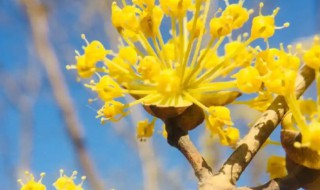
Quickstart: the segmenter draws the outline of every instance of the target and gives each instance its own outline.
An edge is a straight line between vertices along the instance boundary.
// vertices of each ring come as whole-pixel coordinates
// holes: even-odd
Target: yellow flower
[[[248,67],[241,69],[236,75],[236,79],[238,88],[242,91],[246,93],[252,93],[257,92],[260,90],[262,83],[259,73],[254,67]]]
[[[135,32],[138,32],[140,28],[140,23],[138,15],[141,12],[134,6],[125,6],[122,10],[121,8],[117,6],[116,2],[113,2],[112,7],[112,11],[111,18],[113,25],[117,28],[119,32],[122,32],[123,29]]]
[[[186,13],[189,8],[190,8],[191,4],[191,0],[160,0],[160,5],[164,13],[168,15],[173,17],[180,18],[186,16]]]
[[[275,25],[275,17],[277,14],[279,10],[279,8],[277,8],[274,10],[272,15],[270,15],[266,16],[262,15],[261,10],[264,5],[261,1],[260,6],[260,12],[259,16],[254,17],[252,23],[251,33],[251,37],[255,39],[258,38],[262,38],[266,40],[274,35],[275,31],[277,28]],[[286,23],[282,26],[284,27],[288,27],[290,23]]]
[[[234,41],[227,43],[224,48],[225,50],[225,57],[231,57],[229,65],[235,65],[232,67],[230,67],[230,70],[226,70],[227,74],[228,73],[235,68],[240,67],[245,67],[251,65],[251,64],[257,53],[255,52],[257,51],[250,47],[246,47],[243,42],[239,41]],[[232,55],[236,52],[237,52],[233,57]],[[224,67],[228,67],[227,65]]]
[[[154,37],[158,34],[159,30],[163,17],[163,13],[162,9],[158,6],[148,6],[147,9],[143,11],[141,17],[140,26],[142,31],[146,36],[147,37]]]
[[[232,4],[226,7],[222,14],[222,17],[231,18],[231,26],[233,29],[237,29],[240,28],[248,21],[251,11],[249,11],[242,7],[244,2],[245,1],[239,1],[239,3],[237,4]]]
[[[277,70],[273,70],[270,75],[266,76],[264,79],[264,83],[267,89],[272,92],[278,94],[283,95],[294,92],[295,88],[295,84],[297,75],[297,72],[292,70],[285,70],[275,69]]]
[[[56,189],[57,190],[83,190],[82,185],[84,181],[87,178],[84,176],[82,176],[82,180],[81,183],[77,184],[75,184],[74,180],[76,177],[77,173],[75,170],[70,177],[69,177],[65,175],[63,170],[61,168],[60,172],[60,176],[55,182],[53,185]]]
[[[154,132],[154,127],[156,119],[154,119],[149,123],[147,119],[146,120],[140,121],[138,122],[137,127],[137,138],[141,139],[146,138],[148,138],[152,136]]]
[[[275,48],[271,48],[263,51],[259,52],[256,58],[256,61],[255,66],[261,75],[265,75],[272,70],[278,68],[280,64],[280,61],[283,60],[284,55],[285,57],[285,52],[279,50]]]
[[[317,35],[314,39],[314,45],[304,54],[303,59],[306,64],[307,65],[312,68],[315,69],[319,69],[320,67],[320,40],[318,36]]]
[[[302,113],[306,117],[310,119],[314,117],[317,113],[317,105],[315,101],[311,99],[308,99],[304,100],[300,99],[299,102],[299,107]]]
[[[78,71],[78,75],[82,78],[88,78],[92,77],[93,74],[98,71],[104,71],[104,68],[97,68],[96,66],[97,62],[102,61],[104,60],[107,55],[111,51],[106,50],[102,44],[102,43],[96,40],[95,40],[90,43],[87,40],[84,34],[82,34],[82,39],[86,41],[87,46],[84,47],[84,54],[82,55],[77,51],[76,50],[77,56],[75,57],[77,62],[76,65],[67,65],[66,69],[75,69]]]
[[[206,120],[206,126],[207,128],[211,133],[213,135],[217,134],[220,138],[220,141],[222,145],[226,145],[230,146],[235,145],[238,140],[240,136],[239,130],[231,126],[234,124],[231,120],[230,112],[228,108],[223,106],[212,106],[210,107],[209,108],[209,112],[210,114]],[[228,126],[225,129],[224,126]]]
[[[228,17],[221,17],[219,18],[212,18],[210,22],[210,33],[213,38],[216,38],[228,35],[229,34],[232,32],[232,25],[231,27],[232,18]]]
[[[125,107],[124,104],[123,104],[120,102],[112,100],[113,101],[109,101],[105,102],[104,106],[96,113],[98,113],[97,118],[101,117],[101,123],[105,123],[104,122],[109,120],[113,121],[117,121],[119,120],[128,114],[128,113],[124,111]]]
[[[140,62],[139,66],[138,67],[138,71],[140,75],[141,75],[144,80],[154,81],[154,78],[160,73],[161,69],[161,65],[155,57],[151,56],[145,56]]]
[[[234,127],[227,127],[227,128],[223,130],[223,134],[225,134],[220,137],[220,143],[223,145],[227,146],[231,146],[236,145],[236,144],[239,140],[240,138],[240,134],[239,129],[238,129]]]
[[[181,92],[180,85],[181,87],[180,79],[177,74],[175,70],[167,69],[169,70],[164,70],[160,72],[160,73],[156,78],[155,80],[157,84],[157,89],[160,94],[164,96],[166,96],[179,95]]]
[[[271,179],[279,178],[284,177],[287,175],[286,164],[285,158],[284,157],[276,156],[270,156],[267,163],[267,171],[269,174]]]
[[[118,83],[113,80],[110,76],[104,75],[106,76],[101,77],[98,83],[97,83],[93,86],[91,86],[87,85],[87,86],[92,88],[92,90],[96,91],[99,97],[100,98],[104,101],[110,101],[114,99],[115,98],[123,96],[123,92],[122,88],[118,85]]]
[[[138,56],[136,51],[133,47],[127,46],[129,47],[124,47],[120,48],[119,53],[119,57],[121,58],[131,65],[133,65],[137,62],[138,58]]]
[[[35,182],[34,175],[30,173],[27,170],[25,173],[29,178],[29,179],[27,183],[23,183],[21,179],[18,180],[18,181],[21,185],[21,189],[19,190],[46,190],[46,186],[42,184],[42,180],[45,175],[45,173],[41,173],[40,176],[41,176],[39,180]]]

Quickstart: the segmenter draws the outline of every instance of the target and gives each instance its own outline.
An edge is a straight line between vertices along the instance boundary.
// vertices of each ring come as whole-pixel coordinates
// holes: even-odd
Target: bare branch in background
[[[47,13],[45,7],[40,3],[35,0],[22,0],[21,2],[24,6],[28,15],[31,26],[33,37],[34,43],[39,56],[40,60],[47,72],[49,80],[51,84],[56,101],[62,112],[65,120],[68,133],[71,139],[75,146],[76,151],[79,157],[81,166],[83,167],[84,172],[87,176],[92,189],[99,190],[104,189],[103,185],[94,169],[92,161],[87,151],[83,140],[83,136],[80,130],[81,126],[73,105],[68,91],[65,85],[64,78],[59,67],[57,57],[48,37],[48,26]]]
[[[34,64],[30,63],[24,71],[22,75],[14,75],[1,72],[1,80],[0,84],[4,89],[5,95],[12,107],[16,108],[20,117],[20,122],[21,126],[20,131],[20,149],[20,160],[19,162],[20,166],[18,168],[19,172],[23,172],[30,169],[30,164],[32,155],[33,139],[33,131],[34,121],[33,108],[39,92],[40,84],[41,80],[39,79],[40,75],[36,68]]]

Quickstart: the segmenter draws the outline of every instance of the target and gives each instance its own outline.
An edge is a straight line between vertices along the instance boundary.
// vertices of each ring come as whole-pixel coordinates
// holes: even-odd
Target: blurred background
[[[97,39],[101,41],[106,48],[116,50],[119,36],[110,23],[111,0],[0,0],[0,190],[20,189],[17,179],[24,178],[24,170],[32,171],[38,180],[40,172],[47,172],[43,181],[48,190],[53,189],[51,184],[59,177],[59,169],[64,169],[67,175],[71,175],[73,170],[79,171],[77,182],[81,181],[80,176],[87,175],[83,188],[92,190],[111,189],[138,189],[153,190],[196,189],[197,181],[188,163],[178,151],[168,145],[161,133],[163,125],[158,121],[154,137],[143,142],[136,138],[135,128],[137,121],[148,117],[144,110],[137,105],[130,116],[120,122],[101,125],[99,119],[95,118],[99,104],[88,104],[88,99],[96,96],[76,80],[76,73],[65,69],[65,65],[74,63],[75,49],[81,50],[81,46],[86,45],[80,36],[83,32],[89,41]],[[291,22],[290,28],[277,31],[276,35],[270,39],[270,46],[278,46],[280,42],[287,44],[307,39],[320,32],[320,0],[265,0],[264,14],[270,14],[278,5],[281,9],[276,19],[277,25],[281,25],[285,22]],[[215,138],[211,138],[203,126],[191,132],[191,138],[216,172],[233,150],[229,148],[221,147]],[[282,148],[271,146],[260,152],[241,177],[239,185],[256,185],[267,181],[269,176],[265,173],[266,159],[271,154],[284,155]],[[232,113],[236,126],[240,128],[243,136],[248,129],[248,125],[260,115],[244,106],[232,106]],[[257,11],[259,2],[252,0],[247,0],[244,5]],[[222,0],[216,0],[211,3],[215,7],[223,4]],[[272,140],[279,140],[278,130],[272,136]],[[165,32],[169,29],[161,28]]]

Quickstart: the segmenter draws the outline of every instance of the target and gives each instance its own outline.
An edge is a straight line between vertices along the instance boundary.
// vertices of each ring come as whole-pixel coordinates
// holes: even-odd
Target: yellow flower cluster
[[[75,170],[70,177],[69,177],[65,175],[63,170],[60,170],[60,176],[53,185],[54,186],[56,190],[83,190],[82,186],[84,181],[87,178],[84,176],[80,179],[82,179],[81,183],[77,184],[75,184],[74,180],[76,177],[77,173]],[[19,190],[46,190],[46,186],[41,182],[44,176],[45,176],[45,172],[40,174],[41,178],[37,181],[35,181],[33,174],[30,173],[26,171],[25,173],[28,177],[29,178],[27,182],[25,183],[24,184],[20,178],[18,181],[21,185],[21,189]]]
[[[309,50],[303,51],[299,44],[298,46],[302,55],[304,63],[311,68],[315,70],[316,77],[317,95],[317,102],[311,99],[307,100],[297,100],[294,90],[295,83],[297,72],[293,72],[298,68],[299,63],[299,59],[295,57],[289,57],[285,63],[291,63],[284,66],[288,69],[282,70],[282,74],[285,82],[290,86],[288,89],[282,89],[280,94],[284,95],[284,96],[292,114],[296,124],[297,129],[301,132],[302,138],[301,142],[296,142],[295,145],[297,147],[305,147],[317,152],[320,156],[320,145],[319,147],[320,139],[319,137],[320,133],[320,81],[320,76],[319,72],[320,64],[320,42],[319,37],[316,36],[314,39],[314,44]],[[291,129],[295,129],[294,127],[290,126],[283,126]],[[280,73],[276,73],[272,75],[281,75]],[[273,80],[273,85],[278,81]],[[281,62],[281,58],[277,60]]]
[[[266,16],[262,14],[263,3],[260,4],[260,14],[254,17],[251,28],[251,34],[245,33],[236,37],[232,36],[235,30],[243,27],[254,11],[244,8],[244,0],[231,4],[227,0],[225,10],[218,9],[213,18],[208,18],[208,13],[210,9],[210,0],[160,0],[158,5],[152,0],[133,0],[131,5],[124,1],[121,7],[115,1],[112,5],[112,12],[111,21],[122,37],[118,53],[105,49],[101,43],[97,41],[88,42],[83,34],[86,44],[83,55],[77,52],[76,65],[68,65],[66,69],[77,69],[79,77],[92,79],[86,86],[96,92],[99,99],[103,101],[104,105],[97,113],[102,122],[107,120],[116,121],[124,117],[128,113],[127,109],[134,105],[155,106],[161,108],[186,108],[194,104],[201,108],[206,116],[207,126],[211,133],[219,135],[222,143],[228,145],[235,144],[239,137],[239,130],[232,126],[229,110],[223,105],[214,104],[208,97],[225,98],[227,92],[237,89],[245,93],[260,93],[264,83],[267,88],[284,92],[291,84],[282,82],[294,74],[280,72],[286,66],[287,59],[294,59],[294,56],[281,50],[271,50],[267,46],[266,50],[250,46],[251,42],[260,38],[266,41],[274,35],[276,29],[288,27],[288,22],[281,27],[276,27],[274,19],[280,8],[275,9],[273,14]],[[137,134],[139,138],[152,136],[154,122],[149,125],[148,121],[143,121],[138,124]],[[164,41],[160,28],[164,17],[168,17],[171,23],[170,38]],[[127,104],[120,103],[120,98],[127,94],[137,99]],[[267,83],[274,75],[280,79],[275,83]],[[229,77],[241,68],[239,72],[234,75],[235,79]],[[274,64],[274,68],[270,68],[268,64]],[[222,44],[224,44],[224,54],[220,53],[223,49]],[[270,72],[278,69],[280,73]],[[209,36],[209,40],[204,40],[205,36]],[[205,24],[209,22],[209,28]],[[282,52],[279,56],[276,52]],[[283,86],[280,90],[277,86]],[[192,15],[190,19],[188,15]]]

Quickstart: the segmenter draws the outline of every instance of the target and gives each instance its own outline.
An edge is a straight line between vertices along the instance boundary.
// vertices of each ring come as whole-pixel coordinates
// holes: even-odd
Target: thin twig
[[[99,179],[95,170],[94,169],[93,164],[85,147],[81,131],[80,130],[81,126],[70,97],[67,89],[65,86],[64,78],[59,67],[57,58],[48,38],[48,24],[47,13],[45,7],[40,3],[35,0],[22,0],[21,2],[26,9],[27,15],[30,21],[33,37],[36,49],[38,53],[40,60],[47,72],[49,80],[51,84],[55,98],[63,114],[66,124],[67,130],[78,154],[81,165],[84,171],[87,176],[92,189],[99,190],[104,189],[103,185]]]
[[[212,176],[212,172],[210,167],[206,162],[195,146],[193,144],[189,137],[188,133],[177,126],[173,119],[171,120],[169,119],[165,121],[166,129],[168,133],[168,142],[171,146],[175,147],[184,155],[191,165],[194,170],[195,174],[199,180],[201,182],[200,183],[207,178]]]

